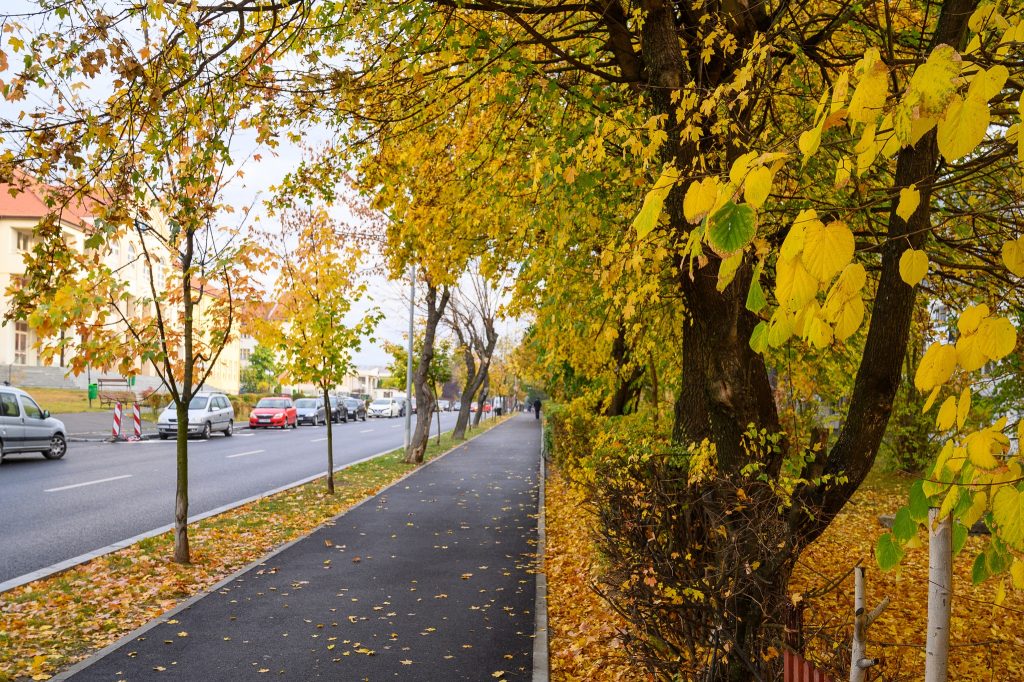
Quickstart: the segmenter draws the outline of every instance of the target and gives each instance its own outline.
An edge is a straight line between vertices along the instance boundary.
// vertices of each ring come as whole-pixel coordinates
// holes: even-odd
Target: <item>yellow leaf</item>
[[[961,336],[956,343],[956,350],[958,358],[958,362],[965,371],[972,372],[977,370],[984,366],[988,359],[982,350],[979,337],[975,334]]]
[[[977,333],[979,346],[982,352],[991,360],[999,360],[1008,355],[1013,351],[1016,345],[1016,331],[1011,321],[1004,317],[990,317],[981,321]]]
[[[990,309],[986,304],[979,304],[970,306],[964,310],[957,322],[957,328],[961,334],[969,334],[975,332],[983,318],[989,317]]]
[[[915,286],[924,278],[927,273],[929,262],[926,252],[922,250],[908,249],[901,255],[899,265],[900,275],[904,282],[910,286]]]
[[[945,431],[951,428],[956,419],[957,411],[956,399],[950,395],[943,403],[939,410],[936,421],[936,425],[939,430]]]
[[[959,498],[960,488],[956,486],[951,486],[947,492],[940,506],[938,517],[941,518],[945,518],[951,513]]]
[[[971,408],[971,394],[970,387],[965,387],[962,391],[958,402],[956,419],[957,423],[957,428],[962,430],[965,424]]]
[[[844,70],[836,81],[832,92],[830,108],[830,112],[834,113],[842,109],[848,95],[849,87],[849,70]]]
[[[907,223],[913,214],[917,209],[920,203],[920,193],[914,184],[900,190],[900,199],[896,211],[897,215]]]
[[[747,175],[744,187],[744,198],[746,202],[755,208],[760,208],[764,203],[770,193],[773,177],[770,169],[766,167],[762,166],[753,170]]]
[[[842,308],[839,316],[835,321],[835,336],[838,341],[843,342],[855,333],[859,328],[864,318],[865,312],[865,307],[861,298],[856,297],[849,300]]]
[[[738,251],[722,261],[720,266],[716,288],[719,292],[724,291],[733,280],[738,268],[743,261],[744,251]]]
[[[823,349],[829,346],[833,340],[833,333],[831,327],[819,317],[815,316],[810,319],[808,326],[808,338],[813,345],[819,349]]]
[[[969,434],[964,441],[967,453],[968,459],[976,466],[983,469],[993,469],[998,466],[998,462],[991,451],[993,440],[990,432],[984,431],[980,431]]]
[[[815,221],[807,226],[803,251],[801,259],[809,274],[821,282],[827,282],[849,264],[853,258],[855,245],[854,236],[845,223],[836,220],[825,227],[820,221]]]
[[[753,151],[742,155],[734,161],[730,169],[729,178],[731,183],[738,187],[742,184],[744,179],[749,171],[751,162],[757,158],[758,153]]]
[[[823,125],[819,124],[813,128],[802,133],[798,139],[798,147],[804,157],[804,161],[815,154],[819,148],[822,134]]]
[[[1013,587],[1018,590],[1024,590],[1024,561],[1015,557],[1012,565],[1010,569],[1010,573]]]
[[[987,494],[983,491],[979,491],[973,495],[971,507],[965,513],[961,521],[968,529],[979,520],[986,510],[988,501]]]
[[[712,209],[716,201],[718,193],[718,183],[716,178],[708,177],[701,181],[693,181],[688,189],[684,198],[684,215],[689,223],[696,224]]]
[[[915,375],[915,386],[921,391],[928,391],[947,382],[955,369],[957,360],[957,352],[955,346],[935,342],[930,345],[922,358]]]
[[[1005,242],[1002,247],[1002,260],[1007,269],[1013,274],[1019,277],[1024,277],[1024,236],[1014,240]],[[1020,139],[1024,139],[1023,134]]]
[[[1000,487],[993,497],[992,506],[993,516],[999,528],[999,537],[1017,550],[1024,550],[1024,495],[1008,484]]]
[[[937,140],[940,152],[947,161],[955,161],[974,151],[984,139],[990,120],[990,116],[987,102],[974,98],[963,99],[955,95],[953,101],[938,124]]]
[[[793,319],[781,308],[775,311],[769,323],[768,342],[772,347],[779,347],[786,343],[792,335],[793,331]]]
[[[994,596],[994,604],[997,606],[1002,605],[1005,600],[1006,596],[1006,589],[1004,580],[1000,580],[997,585],[996,592]]]
[[[816,296],[818,288],[818,281],[807,272],[800,259],[789,260],[781,257],[776,266],[776,296],[780,305],[791,311],[796,311],[803,307]]]
[[[843,157],[837,166],[836,174],[834,184],[835,189],[840,189],[846,186],[850,181],[852,170],[852,164],[849,157]]]
[[[812,209],[807,209],[799,213],[784,240],[780,250],[781,257],[785,259],[792,260],[797,258],[803,250],[804,246],[807,227],[812,224],[816,223],[821,224],[817,219],[816,212]]]
[[[858,61],[854,71],[858,81],[848,108],[850,119],[857,122],[872,123],[880,116],[888,95],[888,69],[881,59],[880,53],[877,48],[869,48],[862,59]]]
[[[936,385],[931,391],[922,409],[922,414],[928,412],[934,403],[938,396],[942,385]]]
[[[633,222],[633,228],[637,231],[638,238],[643,239],[655,228],[662,212],[664,201],[680,177],[679,172],[673,166],[669,165],[664,168],[660,177],[653,188],[646,195],[643,206]]]

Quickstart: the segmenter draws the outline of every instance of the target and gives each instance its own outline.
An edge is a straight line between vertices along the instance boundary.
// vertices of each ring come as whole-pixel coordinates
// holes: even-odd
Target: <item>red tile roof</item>
[[[59,198],[59,190],[23,176],[15,179],[13,183],[0,183],[0,218],[41,218],[55,211],[59,212],[61,220],[81,228],[87,228],[92,212],[84,202],[73,199],[61,205],[58,200],[51,209],[47,204],[47,197]]]

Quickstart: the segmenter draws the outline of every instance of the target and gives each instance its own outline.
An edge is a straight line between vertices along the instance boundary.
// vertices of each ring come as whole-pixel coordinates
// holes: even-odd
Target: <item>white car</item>
[[[402,416],[403,413],[401,404],[399,400],[394,398],[383,398],[372,401],[367,411],[367,416],[372,417],[389,417],[387,418]]]
[[[198,435],[207,440],[213,431],[219,431],[228,437],[232,436],[234,413],[232,405],[226,396],[220,393],[199,392],[193,397],[188,406],[188,435]],[[163,440],[177,435],[177,416],[175,404],[171,402],[163,411],[158,420],[159,439]]]

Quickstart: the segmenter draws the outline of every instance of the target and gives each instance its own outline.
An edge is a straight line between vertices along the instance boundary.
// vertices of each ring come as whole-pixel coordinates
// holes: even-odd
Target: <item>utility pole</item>
[[[415,262],[410,265],[410,293],[407,356],[407,369],[406,392],[407,406],[405,417],[404,447],[407,454],[411,443],[412,402],[413,347],[415,303]]]

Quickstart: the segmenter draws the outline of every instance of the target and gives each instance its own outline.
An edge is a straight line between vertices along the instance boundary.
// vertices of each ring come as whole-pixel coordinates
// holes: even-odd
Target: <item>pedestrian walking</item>
[[[534,400],[533,405],[535,415],[535,419],[539,420],[541,411],[541,400],[538,398]]]

